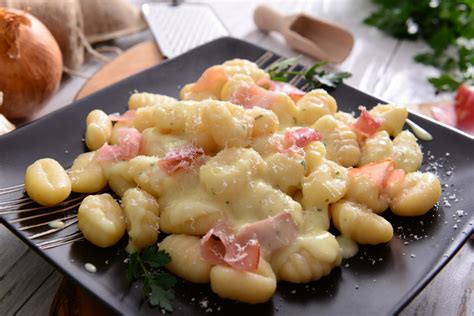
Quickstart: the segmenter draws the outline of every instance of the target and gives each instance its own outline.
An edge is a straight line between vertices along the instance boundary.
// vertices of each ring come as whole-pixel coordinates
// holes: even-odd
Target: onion
[[[0,8],[0,91],[3,91],[4,97],[3,104],[0,108],[0,112],[10,119],[23,119],[32,115],[40,109],[53,94],[59,86],[63,67],[61,52],[57,43],[47,28],[37,19],[26,12],[13,9]]]

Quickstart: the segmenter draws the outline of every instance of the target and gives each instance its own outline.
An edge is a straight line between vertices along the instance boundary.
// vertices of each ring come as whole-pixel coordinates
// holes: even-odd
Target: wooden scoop
[[[284,16],[279,12],[266,5],[261,5],[254,11],[254,20],[258,28],[263,31],[276,31],[282,34],[285,38],[289,46],[308,55],[320,60],[339,63],[346,59],[352,49],[354,40],[352,35],[349,31],[338,25],[322,19],[302,14]]]

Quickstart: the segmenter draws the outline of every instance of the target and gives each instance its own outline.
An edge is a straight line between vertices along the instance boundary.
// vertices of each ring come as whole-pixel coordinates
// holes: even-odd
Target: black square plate
[[[280,283],[272,301],[254,306],[222,300],[212,293],[208,285],[196,285],[185,282],[180,283],[176,290],[175,314],[182,315],[216,313],[239,314],[246,313],[264,315],[276,314],[293,315],[391,314],[400,311],[450,259],[468,238],[472,230],[472,206],[474,202],[471,185],[474,179],[474,141],[466,136],[420,116],[410,114],[410,118],[428,130],[435,139],[430,142],[421,142],[424,153],[424,168],[437,172],[443,183],[443,195],[438,207],[424,216],[417,218],[402,218],[385,213],[395,228],[395,238],[386,245],[363,247],[357,256],[343,262],[341,267],[334,269],[330,275],[316,282],[299,285]],[[70,166],[75,157],[86,150],[83,143],[86,115],[95,108],[100,108],[109,113],[125,111],[129,96],[135,90],[159,93],[177,97],[181,86],[196,80],[207,67],[236,57],[255,60],[266,52],[261,48],[233,38],[221,38],[111,86],[0,138],[0,188],[23,183],[24,169],[35,160],[44,157],[51,157],[57,160],[64,166]],[[82,241],[42,251],[27,238],[28,234],[20,231],[21,225],[10,223],[17,215],[2,215],[2,222],[25,242],[56,267],[118,312],[128,315],[156,315],[160,310],[150,308],[142,299],[140,288],[127,284],[124,243],[110,249],[100,249],[87,242]],[[352,112],[361,104],[370,108],[380,101],[349,86],[343,85],[331,92],[342,110]],[[83,269],[86,261],[97,265],[97,273],[92,274]],[[10,195],[0,197],[5,200],[16,196]]]

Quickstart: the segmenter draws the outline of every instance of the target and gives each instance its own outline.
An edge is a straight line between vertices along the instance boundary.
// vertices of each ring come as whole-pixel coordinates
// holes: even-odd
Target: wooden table
[[[272,1],[271,4],[287,13],[303,11],[336,21],[352,30],[356,38],[354,50],[349,58],[337,68],[352,72],[353,76],[347,82],[351,85],[385,100],[408,105],[435,99],[434,91],[424,79],[428,76],[434,74],[435,70],[413,63],[412,55],[427,50],[427,46],[419,42],[406,42],[398,41],[384,35],[375,29],[365,26],[361,22],[373,8],[369,0],[320,0],[318,1]],[[63,276],[26,246],[4,227],[0,225],[0,315],[47,315],[51,302]],[[474,241],[471,239],[442,271],[415,299],[401,314],[405,315],[474,315]],[[234,37],[242,38],[286,56],[293,56],[297,54],[286,47],[282,38],[275,34],[264,34],[255,29],[252,18],[253,10],[260,1],[222,1],[208,1]],[[39,113],[37,118],[71,102],[86,79],[76,77],[64,79],[60,90],[45,109]],[[117,40],[115,44],[125,49],[137,43],[151,38],[148,31]],[[84,66],[81,71],[84,76],[90,76],[102,65],[99,61],[89,60]],[[314,61],[304,57],[303,63],[309,64]]]

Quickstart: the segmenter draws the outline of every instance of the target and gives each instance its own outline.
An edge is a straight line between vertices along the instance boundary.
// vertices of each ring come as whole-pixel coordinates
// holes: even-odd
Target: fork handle
[[[272,31],[276,31],[281,33],[285,28],[285,17],[278,11],[274,9],[267,5],[261,5],[256,8],[254,15],[254,21],[257,27],[261,30],[267,32]]]

